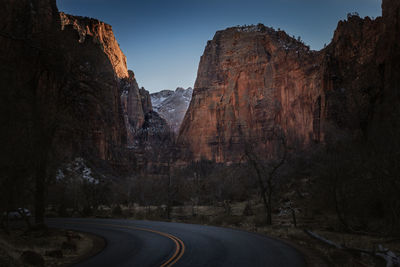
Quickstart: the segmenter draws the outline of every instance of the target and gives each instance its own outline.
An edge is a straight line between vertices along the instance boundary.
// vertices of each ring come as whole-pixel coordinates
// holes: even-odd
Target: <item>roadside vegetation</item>
[[[315,261],[315,267],[324,264],[330,266],[397,266],[400,253],[400,153],[400,144],[396,127],[382,126],[378,132],[350,134],[340,130],[330,130],[331,136],[325,136],[325,143],[312,145],[305,149],[299,144],[286,141],[292,139],[274,126],[265,137],[273,154],[267,157],[256,144],[244,143],[241,163],[223,165],[206,160],[179,164],[180,153],[173,138],[160,138],[158,145],[149,150],[143,149],[142,159],[132,160],[132,172],[119,172],[103,162],[80,157],[68,162],[55,162],[49,169],[45,183],[46,217],[79,217],[120,218],[144,220],[159,220],[231,227],[267,234],[291,242],[307,255],[311,262]],[[34,211],[36,180],[29,176],[22,180],[9,178],[2,180],[0,200],[2,234],[6,235],[5,239],[19,235],[12,232],[11,224],[6,212],[22,208]],[[47,230],[42,224],[31,224],[25,219],[26,233],[34,233],[38,229]],[[8,258],[15,261],[19,257]]]
[[[276,150],[284,156],[274,160],[263,158],[249,149],[246,156],[252,160],[228,166],[221,165],[205,160],[190,163],[184,167],[175,167],[167,161],[158,165],[154,170],[131,176],[106,180],[99,178],[97,183],[91,183],[86,179],[64,179],[62,183],[58,182],[54,183],[49,198],[50,204],[47,209],[47,216],[76,217],[121,218],[143,220],[158,220],[202,224],[238,228],[265,234],[287,240],[306,254],[310,262],[317,266],[386,266],[395,265],[400,253],[400,189],[396,162],[400,158],[395,149],[398,144],[391,142],[390,146],[383,140],[377,139],[373,142],[352,140],[345,135],[330,141],[326,146],[315,145],[306,151],[294,150],[284,144],[277,147],[288,151]]]

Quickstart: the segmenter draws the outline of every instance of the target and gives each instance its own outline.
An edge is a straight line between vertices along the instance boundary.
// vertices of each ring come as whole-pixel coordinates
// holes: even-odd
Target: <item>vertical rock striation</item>
[[[304,144],[310,142],[314,139],[313,104],[317,102],[319,89],[318,76],[317,53],[309,50],[304,44],[288,36],[282,31],[277,31],[262,25],[246,27],[236,27],[217,32],[213,40],[208,42],[200,61],[199,68],[191,103],[185,117],[180,130],[179,142],[187,145],[194,155],[195,159],[206,158],[220,162],[239,161],[247,143],[252,142],[267,150],[268,144],[268,136],[272,125],[279,124],[288,133],[297,132],[292,137],[292,141],[299,140]]]
[[[195,161],[204,158],[220,162],[239,161],[247,144],[256,144],[267,155],[271,154],[270,133],[278,129],[285,135],[289,145],[305,147],[314,142],[322,142],[337,129],[347,131],[358,137],[367,138],[373,132],[380,128],[379,124],[391,117],[391,124],[399,120],[390,113],[397,109],[399,77],[399,46],[398,42],[399,30],[399,2],[384,0],[383,5],[383,16],[374,20],[349,15],[347,20],[339,22],[332,41],[327,47],[320,51],[311,51],[302,43],[281,32],[262,26],[236,27],[217,32],[212,40],[208,42],[200,62],[192,99],[179,133],[179,143],[190,150]]]
[[[135,77],[134,72],[129,70],[129,78],[124,78],[120,80],[121,95],[122,107],[125,125],[127,129],[127,144],[129,148],[134,144],[135,136],[137,132],[143,125],[145,121],[145,116],[148,112],[152,111],[152,107],[150,99],[149,92],[142,88],[140,90]]]

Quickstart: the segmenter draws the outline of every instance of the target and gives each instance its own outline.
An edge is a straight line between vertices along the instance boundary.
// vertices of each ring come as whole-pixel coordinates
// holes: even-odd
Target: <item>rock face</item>
[[[190,102],[192,95],[193,89],[190,87],[185,89],[178,87],[175,91],[169,90],[164,90],[150,95],[154,110],[163,118],[164,118],[174,133],[178,133],[181,124]]]
[[[1,62],[0,78],[2,79],[1,102],[1,122],[6,129],[1,136],[3,151],[1,155],[7,174],[29,177],[24,173],[17,173],[19,168],[30,172],[29,166],[47,166],[72,159],[78,156],[88,159],[105,162],[118,166],[132,164],[126,150],[128,132],[124,120],[124,113],[130,113],[128,117],[130,124],[139,125],[144,123],[143,109],[149,110],[149,95],[137,88],[136,80],[128,75],[125,57],[116,42],[110,26],[97,20],[60,14],[57,9],[55,0],[41,1],[19,1],[7,0],[6,8],[0,11],[3,28],[0,38]],[[122,107],[121,94],[126,83],[138,90],[131,90],[129,101],[125,102],[126,111]],[[42,176],[47,171],[42,168],[38,174]]]
[[[143,88],[139,89],[138,85],[133,72],[129,70],[129,78],[124,78],[120,80],[121,96],[122,107],[124,118],[125,125],[127,130],[127,144],[129,148],[134,144],[135,136],[136,132],[142,127],[145,120],[145,115],[152,110],[152,108],[149,93]]]
[[[82,44],[89,35],[94,42],[100,44],[101,48],[108,57],[118,78],[128,78],[128,73],[126,59],[125,55],[122,52],[114,36],[111,26],[107,24],[96,19],[85,17],[74,16],[70,15],[60,12],[62,31],[67,25],[71,25],[79,34],[79,42]]]
[[[104,144],[110,143],[103,140],[104,133],[99,128],[102,122],[107,121],[108,116],[114,116],[115,121],[119,120],[119,128],[115,133],[122,137],[122,142],[116,142],[112,143],[115,154],[119,155],[118,159],[112,161],[120,167],[121,163],[133,165],[129,158],[132,156],[136,159],[136,167],[143,169],[147,168],[151,169],[151,165],[159,160],[155,155],[147,153],[150,149],[152,152],[155,148],[160,146],[160,140],[165,140],[164,136],[169,136],[169,131],[166,122],[155,113],[153,112],[150,95],[143,87],[139,88],[133,71],[127,69],[125,57],[116,41],[110,26],[95,19],[72,16],[61,13],[62,30],[65,31],[72,28],[78,35],[78,39],[75,40],[76,45],[88,43],[97,46],[97,50],[101,50],[107,62],[97,63],[98,57],[82,59],[76,59],[81,61],[86,60],[84,64],[85,68],[92,69],[97,66],[103,66],[103,74],[99,73],[90,73],[86,76],[95,83],[107,78],[114,83],[107,88],[101,89],[108,84],[102,82],[96,86],[89,89],[100,89],[99,92],[90,91],[97,96],[102,92],[107,92],[110,94],[106,98],[100,101],[99,104],[106,103],[113,99],[113,105],[98,107],[97,111],[89,112],[95,116],[92,116],[93,123],[88,122],[87,125],[92,125],[95,127],[97,147],[102,148],[101,152],[102,158],[107,158],[104,154],[106,149]],[[112,125],[111,127],[103,127],[106,129],[117,129]],[[111,70],[105,68],[105,66],[112,66]],[[84,53],[84,51],[79,51],[79,53]],[[92,100],[88,103],[96,102]]]
[[[144,113],[146,114],[152,111],[153,110],[150,93],[143,87],[141,87],[139,91],[139,92],[141,99],[142,108]]]
[[[120,95],[121,91],[121,79],[127,79],[127,70],[125,57],[121,51],[114,37],[111,26],[94,19],[73,16],[60,13],[61,29],[60,36],[62,49],[68,62],[66,71],[67,79],[71,80],[70,84],[71,90],[77,93],[75,103],[82,103],[81,107],[75,108],[76,112],[71,120],[79,122],[79,130],[73,133],[73,138],[77,139],[78,152],[92,150],[100,159],[115,163],[121,160],[121,150],[125,146],[127,133],[123,118]]]
[[[165,90],[164,90],[154,93],[151,94],[151,100],[155,110],[157,110],[159,106],[160,106],[163,101],[175,93],[174,92],[173,90],[167,90],[169,89]]]
[[[383,37],[379,42],[379,58],[380,76],[382,77],[383,83],[382,101],[385,105],[380,105],[374,114],[375,121],[378,122],[375,128],[380,129],[384,129],[389,127],[394,128],[387,136],[383,137],[391,145],[393,140],[398,140],[400,125],[399,119],[400,117],[400,108],[398,104],[400,100],[400,96],[398,92],[400,91],[400,45],[397,37],[400,35],[400,2],[398,1],[383,0],[382,6],[384,30]],[[379,135],[379,132],[374,136]]]
[[[126,130],[127,147],[131,147],[134,143],[136,133],[143,125],[145,121],[145,115],[152,110],[151,102],[149,93],[143,88],[139,89],[134,73],[127,69],[126,58],[119,46],[114,36],[111,26],[105,23],[92,18],[73,16],[61,12],[60,14],[63,31],[67,26],[73,27],[79,34],[79,43],[83,43],[89,39],[95,44],[99,44],[101,48],[108,58],[113,68],[119,90],[120,98],[122,109],[124,123]]]
[[[58,92],[64,79],[57,72],[65,62],[59,47],[60,42],[59,17],[55,2],[51,0],[39,1],[16,1],[8,0],[2,2],[0,22],[2,26],[0,37],[0,77],[1,81],[0,100],[1,111],[0,116],[0,121],[5,130],[1,132],[0,140],[2,149],[0,153],[2,181],[9,179],[17,182],[25,176],[32,176],[32,165],[41,164],[48,159],[48,148],[52,142],[51,133],[54,111],[58,110],[55,96]]]
[[[60,12],[62,31],[69,25],[79,33],[79,43],[84,43],[88,38],[95,44],[99,44],[104,53],[106,54],[113,68],[119,88],[122,107],[123,118],[126,130],[127,146],[133,146],[135,133],[141,128],[145,120],[146,113],[152,110],[149,94],[144,88],[140,89],[134,75],[133,71],[127,70],[126,58],[119,46],[114,36],[111,26],[95,19],[70,15]]]
[[[372,20],[368,18],[362,19],[357,16],[349,16],[346,21],[340,21],[331,44],[321,51],[310,51],[307,46],[293,39],[281,31],[275,31],[262,25],[230,28],[216,33],[213,40],[209,41],[201,58],[192,99],[179,133],[179,143],[190,150],[195,161],[204,158],[220,162],[239,161],[247,145],[256,144],[267,156],[272,153],[271,132],[277,131],[285,136],[288,144],[303,147],[315,142],[323,142],[334,128],[349,131],[355,135],[367,137],[384,117],[391,116],[390,110],[397,106],[398,97],[396,93],[399,83],[399,48],[394,36],[398,36],[399,3],[383,1],[383,17]]]
[[[306,46],[287,35],[282,31],[275,31],[262,25],[246,27],[236,27],[217,32],[213,40],[209,41],[201,58],[197,77],[191,103],[182,124],[178,141],[189,146],[196,160],[203,158],[214,160],[218,162],[238,161],[241,157],[246,142],[257,142],[258,146],[267,149],[269,133],[272,125],[278,124],[288,132],[296,132],[296,136],[304,144],[316,139],[314,135],[313,120],[314,111],[312,107],[318,100],[318,91],[320,87],[318,76],[317,53],[309,50]]]

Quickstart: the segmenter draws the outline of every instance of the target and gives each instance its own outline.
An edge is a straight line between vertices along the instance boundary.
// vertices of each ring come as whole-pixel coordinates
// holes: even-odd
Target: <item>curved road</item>
[[[233,229],[189,224],[146,221],[99,219],[49,219],[47,222],[50,227],[72,229],[92,233],[104,237],[107,243],[105,249],[95,256],[74,266],[116,266],[120,267],[127,266],[197,266],[216,266],[220,267],[227,266],[245,266],[254,267],[259,266],[276,267],[306,266],[304,259],[295,249],[279,241],[262,235]]]

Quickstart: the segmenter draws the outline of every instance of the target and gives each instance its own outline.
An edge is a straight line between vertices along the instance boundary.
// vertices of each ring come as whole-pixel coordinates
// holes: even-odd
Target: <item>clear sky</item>
[[[93,17],[112,25],[115,36],[127,58],[128,68],[134,71],[139,85],[152,92],[179,87],[193,87],[197,72],[199,60],[204,50],[207,40],[212,39],[216,31],[238,25],[262,23],[267,26],[284,30],[291,35],[299,36],[313,49],[318,50],[322,48],[325,43],[329,43],[339,20],[344,20],[348,12],[357,12],[362,16],[376,17],[381,15],[381,0],[57,0],[59,10],[74,15]]]

